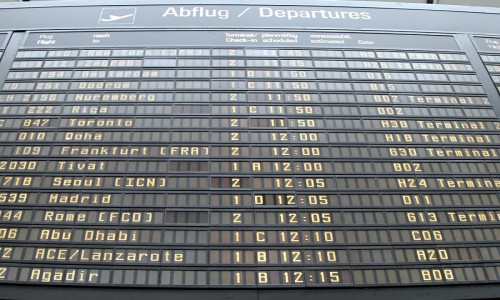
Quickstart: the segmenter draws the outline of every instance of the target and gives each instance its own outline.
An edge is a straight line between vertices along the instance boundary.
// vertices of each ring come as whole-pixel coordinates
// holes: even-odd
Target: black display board
[[[101,297],[127,299],[138,297],[187,299],[237,297],[245,299],[269,298],[316,299],[339,297],[385,299],[458,299],[493,298],[500,293],[500,119],[500,35],[498,10],[467,11],[461,8],[408,5],[393,9],[387,5],[324,3],[280,5],[235,3],[191,4],[128,3],[120,5],[110,2],[102,5],[60,4],[6,5],[0,8],[0,55],[0,290],[6,299],[50,299]]]

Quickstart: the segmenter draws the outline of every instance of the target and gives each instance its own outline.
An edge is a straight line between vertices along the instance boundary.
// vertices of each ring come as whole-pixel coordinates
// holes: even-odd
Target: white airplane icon
[[[107,19],[102,18],[101,21],[106,22],[110,22],[115,21],[126,18],[133,16],[135,15],[133,14],[128,14],[126,15],[121,16],[113,15],[109,15],[109,18]]]

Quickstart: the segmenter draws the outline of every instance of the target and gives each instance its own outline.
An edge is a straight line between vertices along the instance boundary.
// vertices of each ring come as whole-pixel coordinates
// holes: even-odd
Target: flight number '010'
[[[46,136],[46,133],[44,132],[20,132],[18,138],[19,141],[41,141],[45,140]]]

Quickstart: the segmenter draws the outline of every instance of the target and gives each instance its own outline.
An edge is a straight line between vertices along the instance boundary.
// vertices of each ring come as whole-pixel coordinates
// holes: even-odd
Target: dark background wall
[[[438,4],[459,5],[473,6],[494,7],[500,7],[500,0],[385,0],[385,2],[409,3],[433,4]],[[66,1],[64,0],[0,0],[0,2],[25,2],[46,1]],[[356,1],[371,2],[379,2],[374,0],[358,0]]]
[[[500,7],[500,0],[385,0],[385,2],[408,3],[432,4],[438,4],[459,5],[473,6],[496,7]],[[0,2],[19,2],[52,1],[68,1],[66,0],[0,0]],[[379,2],[374,0],[358,0],[356,1],[373,2]],[[336,0],[331,0],[334,1]]]

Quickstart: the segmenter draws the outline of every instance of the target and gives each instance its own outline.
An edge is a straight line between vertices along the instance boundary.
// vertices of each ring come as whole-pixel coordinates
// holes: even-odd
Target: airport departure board
[[[317,4],[307,6],[162,4],[109,6],[7,6],[0,10],[0,17],[12,18],[0,28],[0,88],[0,282],[3,287],[62,286],[203,289],[282,289],[323,290],[335,295],[335,289],[376,287],[479,286],[498,291],[500,280],[500,36],[498,11],[484,12],[408,9]],[[413,14],[417,17],[390,29],[390,19]],[[485,22],[461,29],[463,18],[481,18]],[[42,13],[51,17],[31,25],[27,17]],[[440,23],[421,25],[428,18],[442,17]]]

